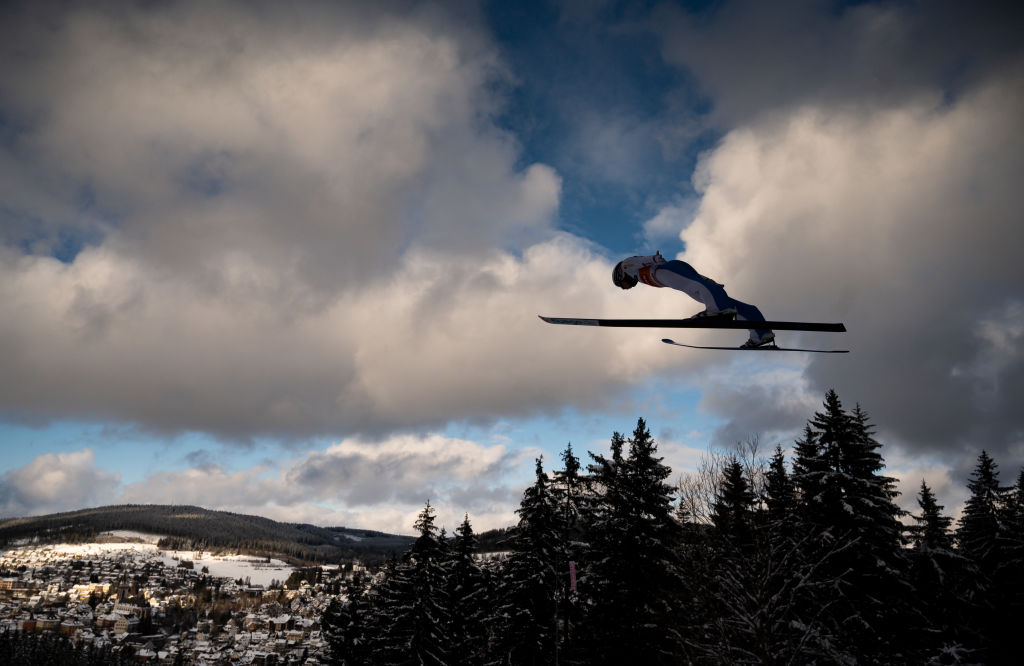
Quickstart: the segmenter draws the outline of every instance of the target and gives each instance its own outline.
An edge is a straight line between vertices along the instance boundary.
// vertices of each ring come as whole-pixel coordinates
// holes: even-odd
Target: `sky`
[[[953,515],[965,499],[965,482],[982,448],[994,457],[1007,484],[1024,465],[1024,285],[1021,175],[1024,171],[1024,17],[1014,2],[796,1],[615,2],[610,0],[383,2],[13,2],[0,7],[0,516],[32,515],[114,503],[192,504],[285,520],[407,533],[427,500],[450,531],[468,514],[476,530],[508,526],[539,455],[551,471],[569,443],[584,462],[644,417],[676,479],[709,455],[755,439],[765,452],[791,445],[830,389],[869,413],[909,510],[924,478]],[[624,292],[611,285],[611,268],[621,257],[656,252],[688,262],[773,319],[846,322],[848,334],[779,333],[782,345],[852,349],[849,355],[763,354],[685,350],[661,344],[665,331],[549,326],[535,316],[679,318],[703,309],[682,293],[643,287]],[[742,331],[672,332],[677,340],[700,344],[740,344]]]

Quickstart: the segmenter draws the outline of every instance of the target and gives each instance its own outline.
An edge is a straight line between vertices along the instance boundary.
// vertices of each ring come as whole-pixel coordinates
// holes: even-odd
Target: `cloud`
[[[143,8],[27,6],[5,10],[0,88],[3,118],[0,166],[4,221],[0,233],[0,411],[12,421],[43,423],[54,417],[126,423],[161,433],[200,431],[224,438],[334,436],[428,429],[453,419],[481,420],[561,409],[566,403],[593,408],[659,365],[657,338],[637,343],[625,335],[556,330],[537,321],[536,313],[606,314],[628,302],[648,316],[677,311],[653,296],[612,294],[607,259],[583,240],[555,232],[562,177],[546,164],[522,164],[519,143],[494,123],[506,70],[472,10],[396,3],[312,5],[306,12],[283,12],[276,4],[180,3]]]
[[[954,528],[961,515],[964,502],[969,498],[969,492],[966,486],[966,476],[959,478],[948,465],[923,460],[919,457],[908,457],[900,453],[883,451],[887,456],[887,468],[883,473],[897,480],[896,488],[901,494],[895,500],[901,508],[911,514],[920,515],[921,511],[918,501],[922,481],[926,482],[943,509],[943,514],[954,519]],[[903,518],[909,524],[915,524],[912,518]]]
[[[709,368],[714,357],[666,353],[662,344],[633,332],[556,329],[536,321],[535,314],[677,316],[699,309],[686,298],[656,290],[617,292],[609,286],[610,261],[584,239],[556,232],[564,174],[524,159],[523,146],[497,123],[513,76],[471,4],[322,3],[294,13],[271,3],[179,3],[147,7],[28,5],[5,8],[0,38],[0,340],[0,411],[8,420],[37,423],[57,418],[117,422],[163,433],[199,431],[234,440],[364,435],[368,441],[400,433],[427,432],[453,420],[475,422],[621,404],[638,382]],[[667,206],[644,226],[649,242],[682,231],[688,261],[778,318],[844,318],[858,360],[814,359],[805,374],[810,395],[834,386],[914,448],[966,446],[989,439],[1004,451],[1019,451],[1021,427],[1011,401],[1020,391],[1020,267],[1014,255],[1021,155],[1017,14],[940,2],[932,12],[872,2],[829,13],[826,3],[767,9],[742,1],[695,14],[664,8],[653,14],[667,62],[687,69],[711,97],[710,118],[728,133],[702,159],[694,184],[700,197]],[[616,156],[592,181],[626,180],[621,164],[649,165],[658,139],[703,137],[692,110],[661,127],[665,113],[614,106],[573,125],[588,130],[611,118],[593,143],[566,147],[573,159]],[[757,413],[739,407],[776,395],[761,388],[730,390],[713,385],[705,405],[731,417],[730,438],[750,428],[776,428],[793,419],[792,404]],[[559,107],[572,118],[589,96],[581,83]],[[686,90],[661,99],[675,111],[693,102]],[[599,35],[638,33],[619,24]],[[629,79],[621,63],[609,80]]]
[[[120,502],[194,504],[209,508],[261,515],[291,522],[301,521],[324,525],[343,525],[408,534],[415,517],[428,500],[437,510],[442,523],[453,529],[467,512],[478,529],[500,528],[514,522],[514,510],[522,490],[519,484],[528,479],[526,461],[537,452],[527,449],[511,452],[502,445],[486,446],[469,441],[435,435],[415,436],[400,435],[380,442],[345,440],[322,451],[314,451],[295,458],[234,471],[212,465],[156,473],[140,482],[126,485],[121,489]]]
[[[473,442],[434,435],[425,437],[400,436],[378,443],[364,443],[357,440],[347,440],[310,456],[292,467],[287,474],[289,485],[301,489],[304,495],[339,498],[347,505],[365,505],[385,503],[392,500],[415,504],[448,492],[452,486],[476,486],[480,480],[500,478],[525,459],[522,452],[510,453],[502,445],[485,447]]]
[[[411,242],[474,252],[549,225],[559,189],[556,174],[540,164],[517,171],[517,143],[486,120],[498,103],[488,88],[503,76],[492,46],[477,37],[475,23],[440,8],[408,11],[407,3],[383,3],[373,12],[342,4],[311,5],[305,12],[282,12],[272,4],[174,3],[151,8],[87,7],[9,17],[0,91],[9,132],[3,156],[4,170],[22,175],[2,191],[5,208],[24,223],[5,225],[5,242],[35,245],[68,229],[102,228],[107,246],[211,291],[228,291],[234,273],[250,266],[273,266],[276,278],[247,286],[268,300],[310,307],[326,292],[375,281]]]
[[[736,363],[726,372],[717,372],[704,383],[699,408],[722,419],[723,423],[717,427],[709,443],[717,448],[730,449],[739,444],[759,440],[762,448],[772,449],[777,443],[787,446],[792,442],[792,438],[821,407],[822,396],[811,391],[798,362],[789,367],[752,368],[748,363]]]
[[[726,131],[766,113],[784,113],[804,105],[851,106],[902,105],[938,87],[953,98],[1005,66],[1007,59],[1021,56],[1020,28],[1024,25],[1024,13],[1017,3],[997,2],[969,6],[954,0],[919,5],[893,2],[851,3],[842,6],[829,2],[787,3],[781,6],[749,0],[735,0],[690,10],[666,3],[653,11],[649,27],[661,40],[664,59],[694,75],[711,102],[710,120]]]
[[[621,331],[555,328],[540,321],[535,314],[679,316],[679,311],[696,309],[684,298],[664,299],[652,290],[628,295],[610,288],[610,264],[571,236],[531,246],[519,257],[497,251],[467,258],[416,249],[392,266],[391,278],[373,289],[339,293],[326,308],[303,317],[246,294],[246,283],[274,279],[273,267],[249,266],[236,277],[240,285],[223,296],[198,290],[186,281],[163,280],[141,261],[121,256],[104,246],[84,249],[70,265],[51,258],[0,254],[0,300],[9,316],[0,321],[0,401],[10,418],[38,421],[57,417],[137,423],[147,429],[168,432],[197,430],[236,440],[268,435],[291,439],[320,434],[382,433],[435,426],[452,419],[483,420],[560,409],[565,403],[597,408],[631,382],[699,360],[681,355],[667,359],[657,336],[641,337]]]
[[[1024,272],[1015,249],[1024,241],[1018,220],[1021,203],[1017,176],[1024,167],[1024,142],[1018,129],[1024,111],[1024,91],[1019,76],[990,79],[951,104],[930,94],[899,105],[862,108],[807,106],[734,129],[703,159],[694,179],[702,200],[693,222],[680,234],[688,249],[684,255],[704,272],[728,283],[732,295],[757,303],[772,319],[845,320],[850,330],[842,341],[854,351],[848,359],[812,359],[805,370],[812,392],[836,388],[846,403],[861,402],[882,428],[916,452],[942,452],[957,459],[984,446],[999,458],[1009,453],[1024,427],[1017,404],[1024,368],[1013,344],[1020,336],[1020,305],[1024,300]]]
[[[431,434],[419,436],[402,435],[375,442],[347,439],[323,450],[270,460],[249,468],[232,469],[212,463],[206,454],[189,459],[190,468],[158,471],[137,482],[123,483],[120,476],[97,467],[93,449],[38,456],[24,466],[0,474],[0,516],[36,515],[110,504],[187,504],[268,517],[282,521],[345,526],[409,534],[416,516],[428,500],[437,509],[440,523],[453,530],[468,512],[476,530],[504,527],[515,522],[514,512],[526,484],[531,480],[532,460],[540,451],[529,447],[511,450],[503,444],[488,444]]]
[[[42,454],[22,467],[9,470],[0,475],[0,515],[13,516],[42,514],[109,502],[114,496],[120,480],[118,474],[105,472],[95,466],[95,453],[89,448],[74,452]]]
[[[649,247],[656,247],[666,239],[677,237],[681,229],[687,227],[695,215],[699,203],[697,199],[692,198],[681,201],[674,205],[664,207],[658,211],[656,215],[643,223],[643,236]]]

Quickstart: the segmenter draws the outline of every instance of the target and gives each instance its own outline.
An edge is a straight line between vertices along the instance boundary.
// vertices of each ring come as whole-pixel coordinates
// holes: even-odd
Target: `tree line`
[[[641,417],[629,438],[614,432],[608,455],[591,453],[585,469],[569,445],[561,456],[562,468],[548,474],[538,458],[534,482],[525,491],[503,557],[487,560],[476,557],[477,541],[468,516],[450,537],[436,525],[434,509],[428,502],[414,525],[419,537],[402,557],[394,557],[372,578],[355,577],[329,606],[322,621],[334,664],[863,664],[1019,664],[1015,637],[1024,607],[1024,470],[1014,486],[1002,486],[995,461],[983,451],[967,485],[971,495],[956,526],[923,480],[918,495],[919,512],[908,515],[896,505],[896,480],[884,474],[885,463],[869,417],[859,406],[847,411],[831,390],[794,445],[790,462],[779,447],[765,460],[752,444],[732,456],[713,456],[674,487],[645,421]]]

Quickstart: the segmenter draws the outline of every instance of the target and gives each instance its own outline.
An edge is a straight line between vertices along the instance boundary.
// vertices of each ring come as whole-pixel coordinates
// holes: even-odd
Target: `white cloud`
[[[610,285],[610,265],[569,236],[529,247],[520,258],[496,251],[467,258],[417,249],[392,265],[389,279],[369,289],[339,293],[320,311],[301,315],[249,295],[247,284],[276,280],[274,267],[251,265],[223,295],[202,291],[104,247],[85,249],[70,266],[48,258],[0,254],[0,297],[9,316],[0,323],[0,399],[8,413],[25,418],[58,415],[132,422],[164,431],[202,430],[227,437],[246,438],[258,434],[292,436],[386,431],[470,419],[522,414],[574,404],[596,407],[618,390],[654,371],[667,371],[695,357],[666,354],[656,335],[642,336],[634,332],[552,327],[538,320],[536,314],[676,316],[695,307],[684,297],[664,299],[652,290],[618,294]]]
[[[98,469],[95,464],[95,454],[90,448],[79,451],[41,454],[22,467],[9,470],[0,475],[0,514],[9,516],[41,514],[104,503],[114,497],[119,481],[119,475]]]
[[[356,440],[346,440],[329,448],[321,454],[314,454],[292,466],[287,473],[287,485],[300,489],[302,494],[342,500],[348,505],[371,505],[397,500],[415,504],[424,502],[437,494],[447,495],[456,487],[464,488],[474,486],[485,481],[495,482],[518,467],[524,458],[522,451],[511,453],[502,445],[486,447],[472,442],[435,435],[423,436],[400,435],[381,442],[366,443]]]
[[[695,446],[690,446],[684,443],[675,442],[671,441],[658,441],[658,455],[663,458],[663,463],[672,469],[672,475],[665,481],[671,484],[676,482],[681,476],[692,472],[700,467],[701,463],[709,454],[709,447],[700,448]]]
[[[504,445],[485,446],[474,442],[437,435],[400,435],[376,443],[353,439],[289,460],[233,471],[216,466],[161,472],[123,488],[118,501],[132,503],[157,503],[194,504],[210,508],[254,514],[291,522],[307,522],[323,525],[341,525],[409,534],[416,515],[428,500],[437,509],[440,523],[453,529],[467,512],[477,530],[505,526],[512,523],[523,485],[529,480],[531,450],[508,451]]]
[[[649,247],[656,247],[668,238],[676,238],[692,221],[696,213],[699,201],[692,199],[688,199],[671,206],[665,207],[658,211],[656,215],[643,223],[643,236]]]
[[[943,507],[943,514],[954,519],[953,529],[961,515],[964,502],[969,498],[969,492],[966,486],[967,474],[958,474],[947,464],[934,456],[910,455],[905,454],[901,447],[891,448],[887,447],[883,452],[886,456],[887,469],[883,473],[898,480],[896,488],[901,494],[895,501],[903,509],[911,514],[920,514],[920,507],[918,501],[922,481],[926,482],[929,488],[935,494],[938,504]],[[903,520],[909,524],[914,524],[913,518],[908,517]]]

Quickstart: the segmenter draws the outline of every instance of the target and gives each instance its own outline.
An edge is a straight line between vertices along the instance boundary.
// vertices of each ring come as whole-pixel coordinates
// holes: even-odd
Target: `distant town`
[[[97,538],[98,543],[21,545],[0,553],[0,632],[47,633],[65,637],[75,644],[104,648],[134,662],[157,664],[194,663],[221,664],[325,664],[327,647],[320,628],[320,616],[344,580],[362,567],[357,563],[296,569],[281,561],[251,556],[218,557],[202,552],[158,549],[155,536],[117,532]]]

